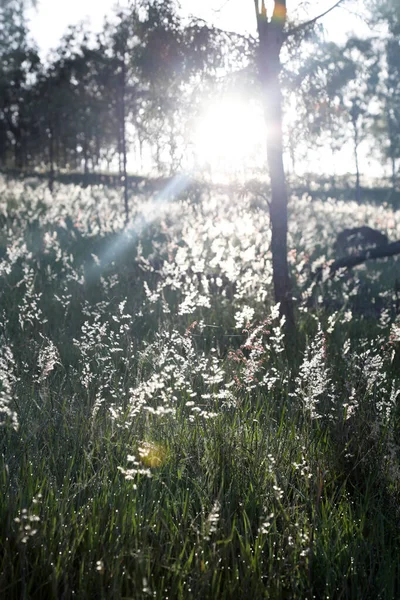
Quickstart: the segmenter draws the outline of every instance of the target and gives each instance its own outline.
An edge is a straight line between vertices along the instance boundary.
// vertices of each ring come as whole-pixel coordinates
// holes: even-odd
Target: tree
[[[286,137],[295,138],[294,146],[291,139],[291,156],[295,156],[299,151],[299,145],[306,154],[308,149],[319,147],[330,148],[332,153],[332,164],[334,164],[336,151],[343,145],[345,136],[343,126],[341,99],[341,90],[353,76],[354,70],[348,59],[343,56],[342,48],[332,42],[326,42],[315,35],[310,39],[307,56],[296,61],[288,60],[284,70],[284,88],[285,100],[291,102],[292,111],[295,115],[286,126],[287,130]],[[331,185],[335,185],[333,176]]]
[[[267,156],[271,185],[270,217],[271,221],[271,242],[274,292],[276,301],[280,304],[281,315],[285,317],[287,330],[291,335],[295,330],[295,324],[287,255],[288,200],[283,160],[282,103],[280,82],[281,64],[280,55],[284,39],[284,28],[286,21],[286,0],[275,0],[273,15],[269,20],[264,0],[262,0],[260,8],[258,0],[255,0],[255,5],[259,42],[259,48],[257,60],[259,76],[262,89],[264,114],[267,131]]]
[[[164,170],[163,159],[169,160],[171,172],[172,167],[179,168],[183,150],[177,140],[183,140],[185,124],[198,103],[204,89],[220,68],[227,65],[227,47],[230,40],[224,32],[207,26],[196,18],[184,25],[175,7],[176,2],[172,0],[153,0],[149,2],[143,2],[145,15],[140,27],[140,42],[135,49],[133,58],[143,90],[140,116],[135,123],[144,137],[155,142],[155,159],[159,172]]]
[[[182,109],[189,106],[187,99],[191,92],[194,78],[199,92],[202,77],[209,67],[210,71],[219,65],[220,49],[212,29],[193,21],[184,26],[175,8],[174,0],[153,0],[138,2],[126,11],[119,11],[117,25],[107,27],[103,37],[104,54],[109,56],[114,72],[108,83],[114,91],[114,101],[109,109],[116,114],[120,174],[124,187],[124,202],[126,223],[129,215],[128,194],[127,157],[131,140],[138,136],[141,146],[146,139],[155,150],[157,168],[161,170],[161,148],[167,154],[163,144],[167,147],[171,164],[178,164],[176,139],[182,134],[179,128],[185,120],[182,116]],[[181,118],[176,118],[179,113]]]
[[[395,39],[389,39],[386,44],[386,51],[387,73],[384,83],[384,90],[383,99],[384,113],[387,135],[387,143],[385,149],[385,154],[389,159],[391,163],[391,171],[392,189],[395,190],[397,181],[397,161],[400,157],[400,35]]]
[[[396,188],[398,171],[397,162],[400,157],[400,3],[396,0],[367,0],[366,4],[370,11],[371,19],[375,24],[379,24],[385,28],[384,38],[381,43],[383,59],[381,67],[381,75],[378,87],[378,96],[382,110],[376,116],[374,132],[380,144],[381,155],[385,161],[389,159],[391,167],[392,190]]]
[[[9,163],[13,160],[15,166],[21,168],[27,164],[27,144],[29,133],[27,126],[31,117],[29,113],[30,103],[30,92],[31,82],[35,80],[40,64],[36,48],[30,43],[23,12],[18,3],[9,2],[4,8],[0,8],[0,29],[2,33],[0,41],[0,159],[3,164]]]
[[[275,300],[280,304],[280,312],[286,321],[286,330],[289,336],[295,334],[295,322],[287,255],[288,200],[283,162],[283,144],[282,123],[283,119],[282,100],[280,77],[282,69],[281,60],[281,51],[284,43],[288,36],[312,28],[319,19],[341,4],[343,0],[338,0],[335,4],[322,14],[286,32],[287,15],[286,0],[274,0],[274,6],[272,16],[268,17],[265,0],[254,0],[259,42],[257,61],[259,77],[262,89],[264,113],[267,131],[267,156],[269,172],[271,183],[271,193],[270,212],[272,237],[271,241],[273,276]]]
[[[356,171],[356,197],[357,203],[361,201],[359,150],[360,145],[371,130],[372,118],[372,106],[376,100],[376,94],[379,70],[379,55],[370,39],[365,40],[351,37],[340,51],[348,62],[351,74],[340,90],[340,96],[342,109],[342,117],[349,122],[351,134]]]
[[[36,0],[0,0],[0,10],[4,8],[8,8],[11,4],[18,5],[21,7],[23,7],[26,5],[30,6],[28,5],[36,6],[37,4]]]
[[[137,91],[137,80],[136,75],[132,70],[132,55],[138,40],[137,32],[139,19],[138,13],[134,10],[128,13],[119,12],[118,17],[118,24],[110,33],[109,48],[111,52],[111,62],[114,72],[110,79],[115,89],[115,96],[114,109],[116,118],[119,165],[119,173],[124,192],[124,200],[125,222],[128,223],[129,217],[128,179],[127,166],[128,145],[127,136],[127,119],[129,114],[136,113]]]

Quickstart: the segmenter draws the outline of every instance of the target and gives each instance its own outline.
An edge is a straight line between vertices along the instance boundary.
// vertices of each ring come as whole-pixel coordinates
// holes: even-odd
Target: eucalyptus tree
[[[115,101],[114,105],[117,128],[117,139],[119,163],[119,172],[124,191],[124,206],[126,223],[129,218],[127,161],[128,151],[127,126],[127,118],[136,112],[136,108],[139,82],[134,68],[132,64],[132,54],[138,41],[137,33],[139,18],[138,12],[134,9],[126,12],[119,12],[117,25],[111,32],[109,46],[111,53],[110,59],[114,69],[114,73],[109,82],[115,87]]]
[[[129,214],[128,194],[127,158],[130,140],[127,132],[138,137],[142,145],[145,140],[154,153],[157,170],[162,172],[164,161],[169,163],[170,170],[178,168],[183,150],[183,129],[194,106],[198,105],[204,82],[209,80],[225,60],[221,47],[221,33],[196,19],[184,23],[178,12],[176,3],[172,0],[139,1],[127,11],[120,11],[115,29],[108,25],[104,40],[115,66],[115,108],[117,116],[121,175],[124,182],[124,199],[126,220]]]
[[[0,8],[0,29],[2,33],[0,40],[0,132],[1,137],[0,148],[0,159],[3,163],[12,162],[16,167],[21,168],[26,164],[27,155],[26,146],[29,135],[28,126],[31,117],[29,113],[30,105],[28,101],[29,90],[39,70],[40,62],[37,50],[29,38],[23,10],[19,3],[10,2]]]
[[[361,143],[370,135],[374,114],[374,104],[376,105],[377,97],[376,93],[379,79],[380,65],[379,55],[371,39],[362,39],[351,37],[342,49],[343,57],[347,59],[350,68],[353,72],[351,77],[341,82],[338,92],[341,102],[342,116],[344,121],[350,128],[356,172],[356,200],[361,201],[359,148]]]
[[[343,49],[335,43],[324,41],[317,37],[312,40],[312,45],[307,54],[299,64],[293,66],[289,60],[283,75],[284,93],[294,108],[295,118],[293,123],[293,117],[287,125],[286,137],[296,138],[298,145],[290,150],[293,155],[301,150],[305,156],[311,148],[330,148],[332,155],[332,163],[334,163],[336,153],[342,146],[346,139],[346,135],[343,120],[342,91],[347,82],[354,77],[354,67],[349,60],[343,53]]]
[[[396,39],[389,39],[386,43],[386,76],[382,82],[381,93],[382,105],[383,109],[381,114],[384,127],[385,136],[383,140],[382,148],[384,157],[389,158],[391,165],[391,178],[393,191],[397,185],[398,161],[400,158],[400,36]]]
[[[135,49],[134,60],[140,80],[146,92],[142,97],[141,108],[138,125],[150,141],[156,140],[156,163],[162,168],[163,158],[170,163],[170,170],[178,167],[184,151],[185,126],[202,102],[206,92],[215,81],[217,72],[229,70],[228,61],[232,59],[237,39],[233,39],[220,30],[206,25],[203,21],[196,19],[184,22],[178,12],[176,3],[172,0],[164,1],[155,0],[142,3],[145,16],[140,27],[140,42]]]
[[[285,43],[292,36],[313,27],[321,17],[327,14],[343,1],[339,0],[326,11],[307,22],[287,29],[287,9],[286,0],[274,0],[272,12],[268,14],[265,0],[254,0],[259,44],[257,56],[258,73],[262,91],[265,121],[267,132],[267,156],[271,187],[270,215],[271,221],[271,242],[273,277],[275,299],[280,305],[280,314],[286,318],[286,329],[290,337],[295,334],[295,322],[287,255],[288,201],[285,173],[283,161],[283,104],[281,86],[282,67],[281,58],[281,52]]]
[[[375,130],[383,159],[390,160],[392,188],[395,189],[397,185],[398,163],[400,156],[400,5],[397,0],[380,0],[380,2],[370,1],[371,17],[385,27],[385,33],[382,41],[383,49],[382,53],[383,57],[380,81],[378,87],[378,93],[381,109],[376,117]]]
[[[109,149],[116,146],[115,122],[112,112],[111,99],[114,94],[114,75],[115,65],[111,64],[110,58],[99,41],[94,45],[88,43],[88,35],[84,32],[71,28],[53,55],[52,59],[41,75],[37,84],[38,110],[44,135],[47,140],[50,171],[55,167],[66,169],[83,170],[85,175],[101,166],[103,157],[108,155]]]
[[[36,100],[36,117],[38,133],[38,138],[41,148],[41,153],[37,151],[36,160],[37,164],[43,163],[48,168],[49,176],[49,187],[52,189],[56,172],[62,169],[78,168],[77,146],[80,129],[80,120],[79,116],[80,104],[77,100],[75,86],[72,75],[72,69],[73,61],[68,57],[60,55],[41,71],[33,90]]]

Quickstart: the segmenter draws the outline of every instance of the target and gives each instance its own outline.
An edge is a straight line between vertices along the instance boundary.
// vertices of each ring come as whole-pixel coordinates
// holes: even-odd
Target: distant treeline
[[[352,176],[341,176],[334,180],[316,176],[315,174],[308,174],[306,178],[294,178],[289,183],[290,191],[298,196],[309,195],[313,200],[333,198],[350,201],[355,200],[354,182]],[[121,182],[121,175],[114,173],[83,173],[79,171],[57,173],[54,177],[54,182],[77,185],[84,187],[101,185],[111,187],[124,187],[124,182]],[[360,188],[360,203],[366,202],[381,205],[386,203],[396,209],[400,209],[400,190],[393,190],[389,180],[382,180],[382,185],[374,185]],[[142,194],[154,194],[166,189],[173,181],[175,177],[150,177],[128,174],[126,187],[132,192]],[[206,191],[229,191],[230,187],[234,191],[238,191],[238,183],[224,184],[216,184],[187,177],[184,189],[195,194]],[[1,169],[0,174],[8,179],[23,180],[30,178],[35,178],[42,181],[48,181],[50,173],[12,169]],[[249,186],[243,185],[243,190],[251,190],[257,197],[257,190],[252,189],[250,182]],[[263,184],[263,196],[268,190],[268,185]]]
[[[11,0],[0,8],[0,168],[37,169],[47,170],[53,179],[56,171],[81,170],[86,174],[113,169],[126,176],[128,155],[134,156],[138,168],[144,159],[148,171],[155,168],[160,174],[178,170],[187,152],[187,128],[199,109],[199,98],[208,96],[218,73],[227,72],[248,62],[251,46],[250,40],[214,29],[195,19],[183,23],[172,0],[156,0],[138,2],[128,10],[119,9],[95,38],[81,26],[70,29],[48,63],[41,62],[37,49],[30,39],[21,3]]]
[[[299,185],[293,186],[293,191],[300,196],[304,194],[311,196],[312,199],[319,199],[326,200],[330,198],[334,198],[338,200],[356,200],[354,186],[349,183],[346,187],[332,185],[330,186],[317,186],[312,189]],[[382,204],[386,203],[396,209],[400,208],[400,190],[394,190],[388,185],[383,187],[360,187],[359,194],[359,202],[362,203],[366,202],[374,204]]]
[[[73,171],[69,172],[63,172],[54,174],[54,181],[64,184],[70,184],[83,186],[83,187],[95,185],[103,185],[112,187],[121,185],[121,175],[117,174],[96,172],[90,173],[83,173],[80,171]],[[172,178],[152,178],[135,175],[128,175],[127,178],[129,188],[139,190],[152,190],[162,188]],[[14,169],[2,169],[0,173],[8,179],[17,179],[36,178],[39,180],[47,181],[49,177],[49,172],[43,171],[43,172]]]
[[[117,171],[120,182],[132,182],[127,172],[155,172],[166,175],[184,170],[195,156],[191,131],[205,104],[222,95],[239,97],[248,101],[249,111],[260,93],[256,70],[257,42],[254,37],[222,31],[198,19],[182,19],[175,0],[138,0],[128,9],[117,8],[96,37],[82,25],[69,29],[58,46],[44,62],[30,37],[22,3],[18,0],[10,0],[0,4],[0,168],[47,172],[51,188],[57,173],[80,171],[101,182],[100,172]],[[298,163],[307,155],[307,148],[323,147],[332,151],[332,166],[343,145],[351,145],[354,161],[348,168],[355,177],[352,184],[358,200],[362,201],[363,171],[360,146],[369,147],[371,154],[391,170],[391,187],[395,190],[398,184],[400,148],[400,19],[397,0],[381,0],[378,4],[365,0],[366,15],[373,4],[373,23],[382,25],[380,37],[375,32],[368,38],[351,38],[341,45],[323,39],[317,29],[305,29],[287,37],[284,63],[282,67],[282,87],[285,113],[285,151],[296,174]]]

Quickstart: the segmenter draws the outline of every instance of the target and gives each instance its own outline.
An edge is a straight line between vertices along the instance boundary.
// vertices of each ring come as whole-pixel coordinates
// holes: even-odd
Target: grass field
[[[10,599],[82,598],[143,599],[396,599],[400,597],[400,443],[399,378],[400,372],[399,263],[396,257],[369,264],[316,285],[310,272],[333,258],[334,236],[343,228],[367,224],[387,234],[391,242],[400,238],[400,215],[389,206],[293,197],[290,206],[290,258],[299,335],[288,357],[278,309],[273,303],[269,221],[265,199],[253,191],[182,193],[179,199],[163,195],[131,197],[132,223],[125,232],[120,193],[109,188],[58,185],[52,197],[44,185],[34,180],[10,183],[0,179],[0,597]]]

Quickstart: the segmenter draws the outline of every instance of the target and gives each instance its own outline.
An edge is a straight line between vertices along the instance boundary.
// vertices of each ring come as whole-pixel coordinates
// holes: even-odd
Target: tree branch
[[[214,25],[210,25],[206,20],[201,18],[195,17],[196,22],[201,23],[210,30],[224,35],[229,38],[237,38],[246,41],[250,39],[254,39],[254,36],[247,34],[245,34],[234,31],[223,29]],[[256,2],[258,0],[253,0]]]
[[[325,16],[340,5],[341,4],[345,2],[345,0],[337,0],[337,2],[324,12],[320,14],[312,19],[297,26],[285,33],[287,37],[301,30],[306,28],[311,25],[312,25]]]
[[[331,263],[329,267],[329,277],[333,276],[335,272],[341,269],[349,269],[365,262],[368,260],[388,257],[400,254],[400,240],[394,242],[365,250],[359,254],[340,258]],[[313,278],[318,281],[322,276],[324,268],[320,267],[315,272]]]

